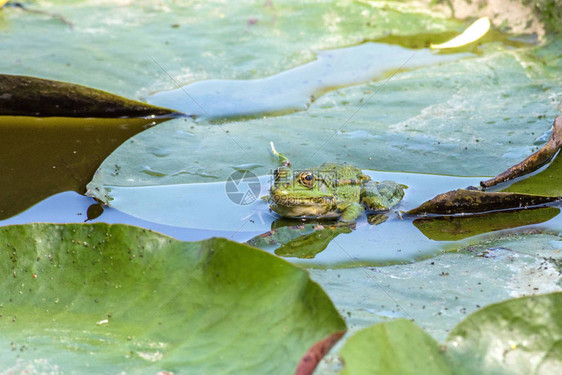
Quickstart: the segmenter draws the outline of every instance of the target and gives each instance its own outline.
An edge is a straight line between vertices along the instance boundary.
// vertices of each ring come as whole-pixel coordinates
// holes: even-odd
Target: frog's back
[[[322,176],[325,181],[330,180],[327,183],[331,184],[331,189],[336,197],[338,203],[349,202],[359,202],[362,183],[369,179],[369,176],[363,175],[361,169],[352,165],[343,163],[327,162],[318,167],[318,176]]]
[[[325,162],[319,167],[317,171],[333,175],[337,179],[345,179],[362,178],[359,176],[363,176],[361,169],[353,165],[345,163]]]

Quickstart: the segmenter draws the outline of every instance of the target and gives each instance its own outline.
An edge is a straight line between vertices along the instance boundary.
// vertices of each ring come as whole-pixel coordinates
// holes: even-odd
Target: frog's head
[[[281,216],[294,218],[299,217],[329,217],[335,212],[337,205],[335,197],[324,178],[313,170],[293,171],[288,165],[277,168],[273,174],[274,180],[271,187],[269,196],[270,208]]]

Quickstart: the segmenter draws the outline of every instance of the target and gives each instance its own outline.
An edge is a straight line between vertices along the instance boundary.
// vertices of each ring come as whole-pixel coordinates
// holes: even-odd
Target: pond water
[[[248,2],[232,8],[221,2],[191,4],[139,2],[135,4],[83,1],[72,4],[47,0],[48,13],[27,13],[16,8],[5,8],[0,23],[9,57],[0,62],[5,71],[82,83],[185,112],[189,117],[160,122],[129,120],[2,118],[3,166],[4,201],[0,225],[37,221],[82,222],[93,200],[67,191],[86,193],[110,205],[96,221],[121,222],[147,227],[188,241],[220,235],[242,242],[276,227],[277,219],[262,199],[248,205],[234,205],[225,193],[225,181],[235,170],[248,169],[260,177],[262,195],[267,194],[268,176],[277,163],[268,150],[270,140],[300,169],[327,161],[348,162],[361,167],[376,180],[389,179],[410,186],[403,201],[382,225],[369,225],[363,216],[351,234],[341,234],[312,259],[288,258],[311,266],[352,266],[410,262],[463,246],[472,237],[483,236],[489,221],[498,236],[514,227],[561,232],[556,208],[524,214],[444,221],[403,218],[396,212],[409,210],[439,193],[476,184],[483,178],[462,176],[492,176],[521,160],[546,142],[561,97],[559,40],[555,38],[539,47],[524,41],[533,39],[512,36],[494,29],[478,43],[449,52],[430,50],[427,45],[454,37],[466,25],[435,14],[385,10],[365,3],[304,5],[294,1],[276,5]],[[26,37],[34,28],[51,30],[49,37],[60,40],[39,58],[35,55],[45,38],[42,32]],[[470,227],[464,235],[450,233],[446,226]],[[191,45],[186,49],[182,35],[189,35]],[[201,26],[211,23],[217,26],[213,32]]]
[[[424,219],[428,224],[421,219],[400,214],[418,206],[425,201],[442,192],[477,185],[485,177],[462,177],[386,172],[363,171],[376,181],[392,180],[409,187],[401,203],[388,214],[388,219],[378,226],[369,224],[365,216],[360,217],[351,233],[341,234],[331,241],[324,250],[310,260],[288,255],[290,260],[311,267],[343,267],[376,266],[411,262],[427,258],[444,252],[463,248],[474,242],[520,232],[562,233],[562,217],[558,204],[537,210],[507,212],[502,214],[452,217],[444,221]],[[227,195],[225,182],[216,182],[134,187],[105,187],[105,193],[111,196],[110,207],[105,208],[101,216],[87,221],[87,211],[96,201],[73,192],[60,193],[11,218],[0,221],[0,225],[21,224],[31,222],[92,222],[125,223],[151,229],[189,242],[218,236],[244,242],[277,227],[278,216],[270,211],[266,201],[258,199],[247,205],[236,204]],[[260,176],[260,197],[267,195],[272,176]],[[188,215],[186,211],[196,211],[198,215]]]
[[[421,218],[401,214],[438,194],[477,184],[524,159],[547,142],[562,96],[562,37],[553,34],[538,43],[534,36],[512,34],[498,24],[479,42],[450,52],[430,50],[429,43],[440,43],[462,32],[470,22],[451,19],[441,11],[414,3],[366,1],[238,1],[235,6],[226,1],[43,0],[29,3],[45,11],[40,14],[10,7],[0,10],[0,70],[7,74],[20,74],[76,83],[187,112],[188,116],[169,120],[137,119],[0,118],[0,198],[0,226],[37,222],[84,223],[97,199],[106,204],[102,214],[87,222],[125,223],[149,229],[189,242],[217,236],[243,242],[284,225],[260,198],[244,206],[230,201],[225,184],[231,173],[245,169],[260,177],[260,196],[267,194],[271,172],[279,163],[270,151],[270,141],[299,170],[331,161],[353,163],[377,181],[392,180],[408,186],[404,199],[381,224],[373,225],[362,215],[351,231],[339,233],[312,257],[285,253],[285,259],[308,269],[312,278],[322,285],[353,331],[379,321],[397,317],[412,318],[440,341],[454,324],[479,307],[511,297],[560,290],[559,262],[562,239],[561,204],[552,204],[538,209],[473,216]],[[317,373],[335,374],[329,359]],[[547,186],[553,180],[543,168],[537,172]],[[274,246],[264,250],[276,253]]]

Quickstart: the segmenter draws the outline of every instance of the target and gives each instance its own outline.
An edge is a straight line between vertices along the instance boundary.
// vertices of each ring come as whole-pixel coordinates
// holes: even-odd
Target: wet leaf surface
[[[559,344],[562,337],[562,292],[515,299],[488,306],[474,313],[455,327],[447,339],[445,345],[441,346],[431,337],[411,321],[400,319],[378,324],[363,330],[350,337],[341,352],[345,365],[342,374],[477,374],[485,373],[502,374],[554,374],[562,364]]]
[[[548,142],[538,151],[519,163],[489,180],[483,181],[480,183],[483,188],[489,188],[496,185],[530,173],[540,168],[554,158],[562,146],[562,116],[557,116],[554,121]],[[551,181],[546,185],[554,191],[558,192],[562,191],[561,184],[555,181]],[[562,195],[562,194],[551,193],[550,195]],[[535,181],[531,180],[531,184]]]
[[[550,165],[538,174],[529,176],[522,180],[517,182],[500,192],[492,192],[480,191],[475,188],[461,189],[441,194],[407,213],[414,215],[427,214],[450,214],[473,213],[511,209],[517,209],[531,207],[555,201],[562,200],[562,193],[560,167],[562,161],[555,159]],[[538,151],[521,162],[515,165],[491,179],[479,182],[482,188],[489,188],[532,173],[554,158],[562,146],[562,117],[556,116],[548,142]]]
[[[562,292],[550,294],[519,298],[488,306],[465,319],[453,329],[446,341],[449,357],[456,368],[462,368],[468,374],[488,373],[507,374],[554,374],[562,367],[561,345],[562,339]]]
[[[103,224],[67,225],[32,224],[0,228],[0,243],[4,258],[0,266],[4,275],[0,296],[1,315],[0,319],[2,352],[0,358],[4,370],[42,372],[52,371],[102,373],[118,371],[135,372],[242,373],[246,374],[293,373],[301,359],[314,344],[331,336],[321,350],[310,349],[317,360],[336,341],[345,325],[322,289],[309,279],[307,272],[265,252],[223,239],[186,243],[136,227]]]
[[[412,50],[395,45],[366,42],[362,44],[342,49],[319,51],[316,59],[311,62],[266,78],[249,80],[215,80],[201,81],[170,91],[157,93],[147,97],[147,101],[152,104],[173,109],[206,121],[247,119],[270,115],[282,115],[307,109],[314,100],[324,93],[338,88],[362,83],[404,69],[412,69],[424,66],[453,61],[470,55],[466,53],[440,55],[431,53],[430,49]],[[404,66],[404,61],[408,61],[414,53],[417,59]]]
[[[361,331],[350,337],[340,352],[345,365],[342,375],[376,374],[434,374],[438,375],[445,374],[451,375],[455,373],[446,360],[445,356],[434,339],[410,321],[403,319],[399,319],[386,323],[382,323]]]
[[[465,22],[448,18],[449,13],[419,3],[376,1],[347,2],[241,1],[234,6],[223,1],[79,1],[46,0],[32,3],[40,10],[63,16],[69,25],[45,13],[21,12],[19,8],[3,8],[0,21],[4,49],[11,52],[0,63],[3,72],[74,82],[137,99],[198,82],[266,79],[314,62],[317,52],[358,46],[367,41],[417,49],[400,61],[391,61],[393,67],[405,67],[396,74],[327,92],[302,103],[311,103],[307,110],[280,116],[230,122],[220,126],[203,121],[176,119],[137,135],[104,163],[91,190],[123,209],[123,213],[110,206],[96,221],[126,222],[159,229],[180,238],[205,238],[220,235],[242,242],[271,229],[275,217],[268,216],[267,207],[255,205],[245,211],[234,206],[225,195],[224,182],[236,167],[264,176],[272,172],[268,144],[272,140],[300,169],[331,161],[351,162],[375,175],[377,180],[391,178],[410,186],[400,210],[408,210],[439,193],[475,184],[488,177],[463,178],[451,176],[492,176],[532,154],[545,142],[560,99],[560,39],[552,35],[536,47],[537,37],[511,34],[501,21],[508,11],[493,12],[494,29],[476,43],[458,49],[474,57],[412,70],[408,69],[431,43],[441,43],[461,32],[479,13],[479,8],[460,16]],[[412,318],[439,342],[466,314],[484,305],[514,296],[560,290],[559,266],[561,215],[541,223],[450,241],[431,241],[412,224],[412,220],[391,212],[383,225],[371,226],[362,217],[353,233],[338,236],[312,259],[291,258],[311,268],[312,276],[324,286],[353,331],[394,317]],[[84,221],[91,199],[68,192],[50,198],[18,216],[2,222],[59,221]],[[65,331],[59,340],[97,363],[87,353],[99,346],[111,348],[113,337],[103,336],[72,346]],[[318,339],[299,363],[313,363],[331,337],[327,334]],[[334,374],[330,365],[337,364],[337,347],[321,364],[318,374]],[[96,330],[115,326],[105,311],[93,320]],[[131,314],[152,308],[151,304],[126,298]],[[16,365],[22,368],[31,350],[3,341],[6,347],[24,355]],[[143,363],[158,358],[159,346],[141,350]],[[57,359],[59,344],[47,339],[36,346],[53,352],[52,358]],[[61,371],[42,358],[33,361],[44,372]],[[158,278],[157,284],[179,276],[182,270]],[[544,175],[545,180],[557,181],[558,173]],[[374,172],[379,170],[415,172],[423,174]],[[26,294],[26,288],[16,283],[14,289]],[[194,348],[207,347],[208,341],[199,341]],[[561,184],[542,184],[546,191]],[[103,291],[113,296],[113,284]],[[149,364],[148,371],[161,371]],[[74,271],[76,263],[64,269]],[[140,274],[136,282],[145,285]]]

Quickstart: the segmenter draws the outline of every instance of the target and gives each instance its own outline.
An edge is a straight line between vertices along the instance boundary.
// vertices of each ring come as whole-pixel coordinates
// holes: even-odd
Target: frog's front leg
[[[337,208],[341,211],[341,213],[340,220],[346,222],[351,222],[356,220],[365,210],[363,206],[361,204],[357,203],[349,203],[351,204],[342,205]]]
[[[392,181],[388,181],[376,182],[371,180],[363,184],[361,192],[361,203],[369,209],[373,211],[382,211],[389,210],[400,202],[404,195],[404,191],[407,187]]]

